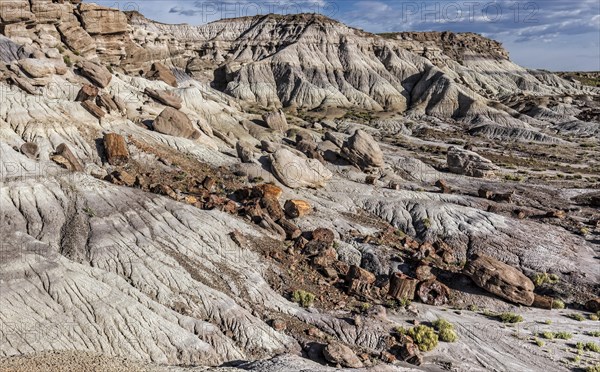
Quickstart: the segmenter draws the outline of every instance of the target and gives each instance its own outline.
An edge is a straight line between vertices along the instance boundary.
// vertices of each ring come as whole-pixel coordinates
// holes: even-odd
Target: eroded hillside
[[[1,2],[0,27],[0,205],[1,259],[0,280],[0,365],[7,370],[32,370],[46,364],[56,370],[103,365],[105,370],[178,370],[183,368],[269,371],[332,370],[336,367],[376,370],[566,370],[599,364],[598,335],[600,203],[599,90],[546,72],[528,70],[514,64],[499,43],[474,34],[430,33],[368,34],[319,15],[263,16],[222,20],[201,26],[159,24],[141,16],[85,3],[14,0]]]

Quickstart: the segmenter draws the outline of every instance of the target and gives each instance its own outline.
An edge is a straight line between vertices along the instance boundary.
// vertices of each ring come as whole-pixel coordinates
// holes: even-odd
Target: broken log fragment
[[[391,297],[398,300],[406,299],[413,300],[415,295],[416,287],[419,281],[401,273],[397,272],[392,275],[390,280],[390,284],[388,294]]]
[[[105,133],[103,139],[107,157],[108,163],[114,166],[126,164],[129,159],[129,154],[126,143],[124,139],[121,135],[114,133]]]
[[[449,299],[449,289],[443,284],[434,279],[421,283],[417,293],[418,296],[423,303],[436,306],[440,306],[446,304]]]
[[[289,240],[293,240],[299,238],[302,233],[302,232],[297,226],[286,219],[285,218],[281,218],[278,222],[278,223],[283,229],[285,231],[286,237]]]
[[[65,143],[61,143],[56,149],[56,154],[67,160],[69,166],[68,167],[69,170],[74,171],[82,172],[84,169],[80,162]]]
[[[355,293],[362,294],[368,294],[372,286],[375,282],[376,278],[374,274],[355,265],[352,265],[349,269],[346,278],[349,284],[348,289],[349,294]]]

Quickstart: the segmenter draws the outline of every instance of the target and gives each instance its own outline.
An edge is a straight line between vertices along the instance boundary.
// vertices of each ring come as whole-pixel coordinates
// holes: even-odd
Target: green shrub
[[[537,346],[542,347],[545,345],[545,342],[536,338],[535,337],[534,342]]]
[[[597,364],[593,366],[589,366],[586,368],[586,372],[600,372],[600,364]]]
[[[558,299],[554,299],[552,303],[552,308],[555,309],[564,309],[566,307],[564,302],[563,301]]]
[[[453,325],[445,319],[440,318],[434,322],[433,321],[433,325],[438,332],[439,339],[444,342],[455,342],[458,338],[458,337]]]
[[[433,328],[423,325],[419,325],[406,331],[406,334],[412,338],[415,343],[419,348],[419,350],[424,352],[432,350],[438,345],[438,336],[435,332]]]
[[[546,339],[547,339],[551,340],[555,338],[555,334],[552,332],[551,332],[548,331],[544,332],[540,335],[542,336]]]
[[[584,350],[589,351],[600,353],[600,345],[597,344],[593,342],[587,342],[584,346]]]
[[[584,333],[589,336],[596,337],[600,337],[600,331],[591,331]]]
[[[590,320],[595,321],[596,321],[600,320],[600,317],[596,314],[591,314],[588,316]]]
[[[511,324],[522,322],[524,318],[520,315],[512,313],[502,313],[495,316],[502,322],[505,323],[513,323]]]
[[[585,318],[582,314],[576,313],[568,315],[571,318],[578,321],[584,321],[585,319]]]
[[[555,274],[540,273],[536,273],[532,278],[532,280],[536,287],[538,287],[542,285],[547,283],[550,284],[554,284],[558,282],[559,281],[559,277]]]
[[[555,337],[558,339],[567,340],[571,339],[573,335],[571,333],[562,331],[560,332],[555,333]]]
[[[302,290],[297,290],[293,292],[292,296],[292,300],[297,303],[304,307],[311,307],[315,299],[315,295],[309,292]]]
[[[73,65],[71,60],[69,56],[68,55],[64,55],[63,58],[64,63],[69,67],[73,67],[71,66]]]

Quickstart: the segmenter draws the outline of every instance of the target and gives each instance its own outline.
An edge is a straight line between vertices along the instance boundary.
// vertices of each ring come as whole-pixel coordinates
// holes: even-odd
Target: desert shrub
[[[453,325],[445,319],[440,318],[433,323],[433,325],[438,332],[439,340],[446,342],[455,342],[458,338],[458,337]]]
[[[432,350],[438,345],[438,336],[435,332],[433,328],[423,325],[419,325],[405,330],[402,326],[395,329],[400,334],[406,335],[410,337],[418,347],[420,351],[424,351],[424,352]]]
[[[589,351],[600,353],[600,345],[597,344],[593,342],[587,342],[584,346],[584,350]]]
[[[495,316],[502,322],[505,323],[512,323],[510,324],[518,323],[523,321],[523,317],[520,315],[512,313],[502,313]]]
[[[571,318],[578,321],[584,321],[585,319],[585,318],[582,314],[576,313],[568,315]]]
[[[590,320],[595,321],[596,321],[600,320],[600,317],[596,314],[591,314],[588,316]]]
[[[565,308],[565,304],[562,300],[556,299],[552,301],[552,308],[555,309],[563,309]]]
[[[555,274],[540,273],[536,273],[533,277],[532,280],[536,287],[540,286],[547,283],[550,284],[554,284],[558,282],[559,281],[559,277]]]
[[[534,342],[537,346],[542,347],[545,345],[545,342],[536,338],[535,337]]]
[[[68,55],[64,55],[66,56],[63,56],[63,60],[65,64],[69,67],[71,67],[73,65],[71,60],[69,56]]]
[[[600,331],[589,331],[585,333],[586,335],[594,337],[600,337]]]
[[[572,338],[572,334],[568,332],[563,331],[555,333],[555,336],[557,339],[568,340]]]
[[[588,366],[585,371],[588,372],[600,372],[600,364],[597,364],[593,366]]]
[[[555,334],[553,332],[547,331],[545,333],[544,331],[541,335],[543,338],[551,340],[555,338]]]
[[[297,303],[304,307],[310,307],[313,303],[315,299],[315,295],[309,292],[302,290],[297,290],[293,292],[292,296],[292,300]]]

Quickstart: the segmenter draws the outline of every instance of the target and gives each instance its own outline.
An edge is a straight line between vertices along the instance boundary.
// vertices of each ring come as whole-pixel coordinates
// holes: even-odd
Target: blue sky
[[[458,1],[440,0],[421,0],[417,1],[399,0],[210,0],[203,1],[185,0],[101,1],[94,2],[123,10],[138,10],[148,18],[167,23],[185,23],[197,25],[223,18],[270,13],[280,13],[317,12],[341,21],[351,26],[375,33],[399,31],[436,31],[477,32],[502,42],[515,62],[527,67],[554,70],[600,70],[600,0],[553,0],[531,1],[496,0],[462,0]]]

